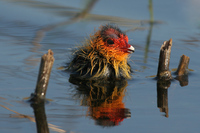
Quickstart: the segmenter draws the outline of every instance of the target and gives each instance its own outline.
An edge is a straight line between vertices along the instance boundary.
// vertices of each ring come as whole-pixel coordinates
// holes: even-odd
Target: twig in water
[[[177,73],[178,76],[184,75],[188,73],[188,67],[190,59],[188,56],[184,55],[182,55],[180,59],[179,65],[176,73]]]
[[[38,78],[36,86],[35,93],[33,94],[32,95],[31,101],[34,102],[38,102],[38,104],[41,100],[45,99],[46,92],[50,76],[51,71],[54,61],[53,52],[50,50],[48,50],[48,53],[43,55],[41,59],[40,69],[39,71]]]
[[[168,40],[170,41],[165,41],[161,47],[160,51],[159,62],[158,66],[157,77],[160,79],[164,79],[168,80],[172,78],[171,74],[171,70],[170,72],[169,69],[170,58],[172,43],[172,39]]]

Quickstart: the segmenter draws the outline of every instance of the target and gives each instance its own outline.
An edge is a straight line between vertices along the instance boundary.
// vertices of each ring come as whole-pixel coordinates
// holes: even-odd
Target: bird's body
[[[86,41],[83,47],[79,48],[74,54],[75,54],[75,56],[69,65],[69,69],[73,71],[73,73],[74,73],[81,78],[88,79],[121,79],[121,78],[125,79],[129,79],[132,77],[130,76],[131,70],[130,66],[128,63],[128,58],[130,53],[134,52],[134,47],[129,44],[128,43],[128,37],[118,28],[114,26],[110,25],[104,25],[106,26],[101,26],[99,30],[87,40]]]

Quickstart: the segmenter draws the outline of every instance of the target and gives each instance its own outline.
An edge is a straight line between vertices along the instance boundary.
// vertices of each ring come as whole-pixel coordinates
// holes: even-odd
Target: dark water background
[[[33,45],[33,40],[37,31],[43,27],[54,24],[66,21],[79,12],[85,7],[87,1],[72,1],[62,0],[58,1],[52,0],[40,0],[36,1],[30,0],[0,0],[0,103],[0,132],[4,133],[17,132],[37,132],[35,123],[28,119],[20,117],[10,110],[32,117],[34,117],[33,110],[24,98],[29,97],[35,88],[39,66],[40,58],[49,49],[53,49],[55,60],[50,79],[46,97],[51,100],[45,107],[48,123],[55,125],[62,131],[74,133],[99,132],[109,133],[114,132],[119,133],[123,132],[152,133],[189,133],[198,133],[200,129],[200,102],[199,76],[200,72],[199,62],[200,40],[200,0],[171,0],[165,1],[157,0],[153,0],[153,11],[154,19],[157,23],[151,27],[149,23],[150,18],[149,5],[149,1],[142,0],[123,0],[111,1],[101,0],[96,3],[87,17],[80,21],[67,25],[59,26],[47,32],[39,45]],[[69,82],[70,74],[58,69],[66,63],[70,58],[72,49],[76,47],[96,29],[101,25],[109,23],[115,23],[123,30],[127,30],[130,42],[137,50],[132,54],[130,63],[134,71],[133,78],[127,81],[127,86],[123,88],[119,95],[122,105],[131,112],[131,117],[123,120],[119,125],[108,126],[100,124],[91,115],[91,107],[83,103],[88,97],[88,95],[77,90],[77,86]],[[157,67],[160,47],[164,40],[168,40],[172,38],[173,42],[170,65],[170,69],[177,68],[181,54],[184,54],[190,57],[190,62],[189,67],[191,70],[188,76],[188,85],[181,87],[178,80],[173,80],[169,88],[164,92],[168,103],[167,112],[159,112],[163,109],[158,108],[157,82],[153,77],[157,72]],[[52,127],[49,132],[56,132]],[[148,45],[148,36],[150,42]],[[135,28],[138,30],[130,30]]]

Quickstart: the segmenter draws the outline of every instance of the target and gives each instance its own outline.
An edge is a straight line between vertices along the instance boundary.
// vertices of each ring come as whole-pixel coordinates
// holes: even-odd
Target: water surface
[[[48,31],[38,45],[34,45],[33,41],[38,30],[51,24],[55,24],[69,20],[72,16],[81,11],[86,5],[86,1],[69,1],[63,0],[59,1],[47,0],[30,1],[10,0],[0,0],[0,81],[0,105],[4,105],[0,109],[0,131],[4,133],[17,132],[37,132],[35,123],[28,119],[20,117],[10,110],[16,111],[27,116],[34,117],[33,110],[24,98],[29,97],[35,88],[39,66],[40,58],[49,49],[53,49],[55,60],[50,79],[46,97],[51,100],[45,107],[47,119],[48,123],[58,126],[62,131],[79,133],[94,132],[114,132],[118,133],[123,132],[149,132],[153,133],[160,132],[166,133],[171,132],[178,133],[199,132],[200,113],[199,81],[198,79],[200,72],[198,57],[199,56],[200,30],[199,26],[200,4],[199,0],[173,0],[165,1],[153,0],[153,11],[154,19],[157,23],[152,26],[148,23],[150,16],[148,6],[148,1],[135,0],[117,1],[114,2],[101,0],[97,2],[86,19],[67,25],[59,26]],[[97,90],[92,96],[90,91],[81,86],[69,82],[70,74],[58,69],[71,59],[71,50],[75,48],[96,29],[100,26],[108,23],[116,23],[123,30],[127,31],[130,42],[136,49],[129,60],[134,72],[131,79],[121,84],[117,83],[112,86],[93,86],[93,88],[104,88],[107,93],[101,95],[105,97],[99,100],[96,96]],[[157,90],[157,81],[153,77],[157,72],[157,67],[160,47],[164,40],[168,40],[172,37],[173,41],[170,64],[170,69],[177,68],[181,54],[184,54],[190,57],[189,69],[193,70],[189,72],[187,86],[181,86],[178,80],[172,80],[169,88],[161,91]],[[111,112],[124,111],[126,115],[110,119],[98,119],[98,111],[102,111],[108,116],[109,107],[116,107]],[[52,127],[49,132],[56,132]],[[164,103],[163,107],[159,107],[161,103]],[[164,96],[162,101],[161,93]],[[100,101],[94,101],[95,98]],[[136,28],[138,30],[130,30]]]

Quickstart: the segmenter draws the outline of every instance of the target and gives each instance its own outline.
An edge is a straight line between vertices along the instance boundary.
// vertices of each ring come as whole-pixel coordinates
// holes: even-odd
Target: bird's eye
[[[114,44],[113,40],[108,39],[107,42],[107,44]]]

